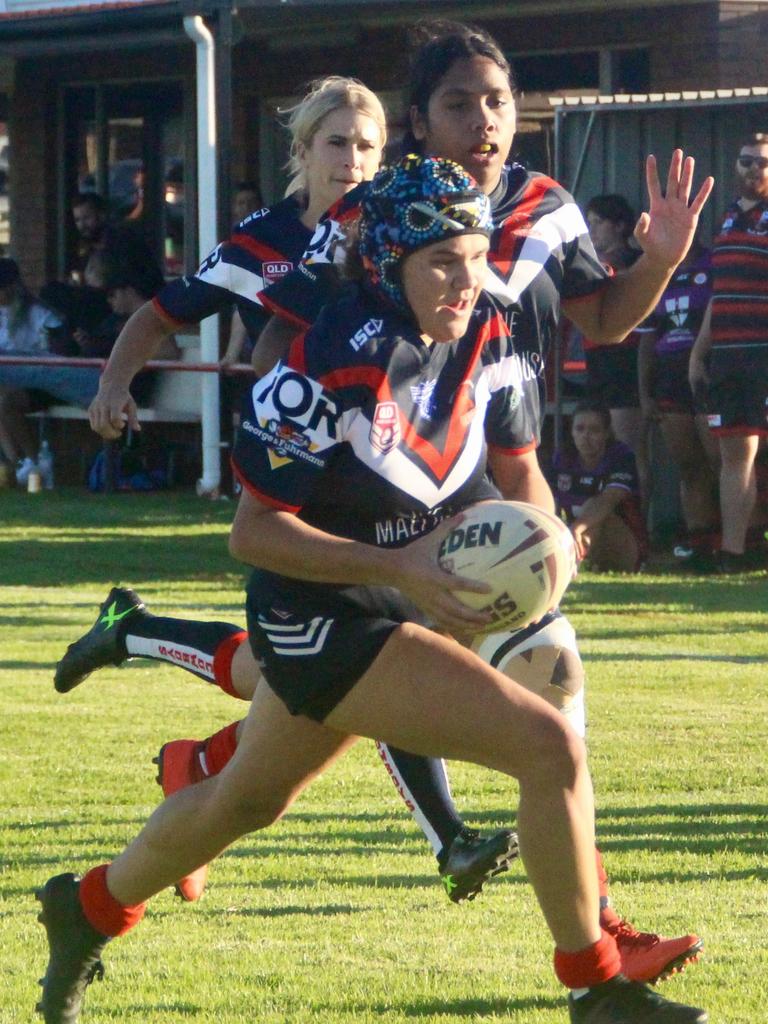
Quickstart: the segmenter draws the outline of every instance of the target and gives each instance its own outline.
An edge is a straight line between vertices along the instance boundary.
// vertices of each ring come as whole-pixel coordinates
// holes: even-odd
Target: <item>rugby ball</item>
[[[465,510],[463,521],[452,530],[443,541],[438,552],[438,564],[446,571],[490,584],[493,590],[485,595],[460,590],[457,595],[467,606],[490,612],[492,620],[478,635],[523,628],[538,619],[558,605],[575,571],[576,557],[572,536],[566,525],[555,516],[535,506],[522,502],[496,500],[479,503]]]

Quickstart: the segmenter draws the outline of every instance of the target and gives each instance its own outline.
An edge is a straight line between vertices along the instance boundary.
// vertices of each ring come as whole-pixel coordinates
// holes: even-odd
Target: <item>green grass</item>
[[[494,1021],[547,1024],[566,1021],[563,996],[550,971],[551,945],[519,864],[473,903],[456,908],[442,895],[430,851],[399,803],[369,743],[363,743],[318,781],[280,825],[241,841],[214,865],[206,898],[197,906],[182,906],[169,891],[156,899],[140,928],[107,950],[107,979],[89,990],[83,1022],[265,1024]],[[159,799],[151,760],[163,740],[206,735],[238,716],[244,707],[172,667],[144,662],[105,671],[65,698],[53,692],[51,671],[64,646],[88,625],[112,581],[130,581],[157,611],[242,622],[242,570],[227,557],[226,537],[233,506],[172,494],[105,498],[58,490],[50,495],[0,494],[0,731],[0,1023],[31,1021],[46,949],[32,891],[55,871],[85,869],[112,856],[133,836]],[[617,906],[635,923],[669,933],[695,929],[706,938],[706,958],[663,986],[669,996],[706,1006],[717,1024],[765,1021],[768,1001],[766,766],[766,583],[758,577],[691,580],[666,574],[637,578],[584,576],[568,593],[567,609],[580,634],[589,677],[590,748],[599,809],[599,831]],[[505,778],[458,764],[452,770],[455,797],[470,823],[490,829],[512,821],[517,795]]]

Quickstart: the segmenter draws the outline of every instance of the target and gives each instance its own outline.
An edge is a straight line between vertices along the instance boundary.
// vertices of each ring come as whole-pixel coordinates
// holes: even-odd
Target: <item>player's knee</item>
[[[538,786],[544,785],[548,787],[555,786],[565,789],[573,789],[579,774],[586,768],[586,750],[582,739],[563,716],[550,714],[542,717],[530,734],[528,747],[530,755],[524,774]],[[527,781],[521,775],[521,782]]]

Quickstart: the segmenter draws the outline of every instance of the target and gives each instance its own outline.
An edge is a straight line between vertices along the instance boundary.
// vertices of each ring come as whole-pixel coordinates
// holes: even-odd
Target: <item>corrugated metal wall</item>
[[[768,131],[768,98],[751,96],[740,99],[707,99],[568,107],[556,109],[556,178],[573,193],[582,206],[595,194],[622,193],[638,212],[648,207],[643,168],[646,154],[654,153],[664,174],[673,148],[681,147],[697,159],[695,188],[708,173],[715,176],[715,190],[702,219],[702,240],[706,243],[732,196],[735,159],[743,136],[752,131]]]

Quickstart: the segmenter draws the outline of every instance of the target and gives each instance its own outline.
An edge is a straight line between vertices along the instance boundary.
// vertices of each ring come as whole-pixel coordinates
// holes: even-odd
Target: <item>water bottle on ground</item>
[[[38,456],[37,465],[40,474],[42,485],[45,489],[53,489],[54,485],[54,475],[53,454],[50,449],[49,442],[43,439]]]

